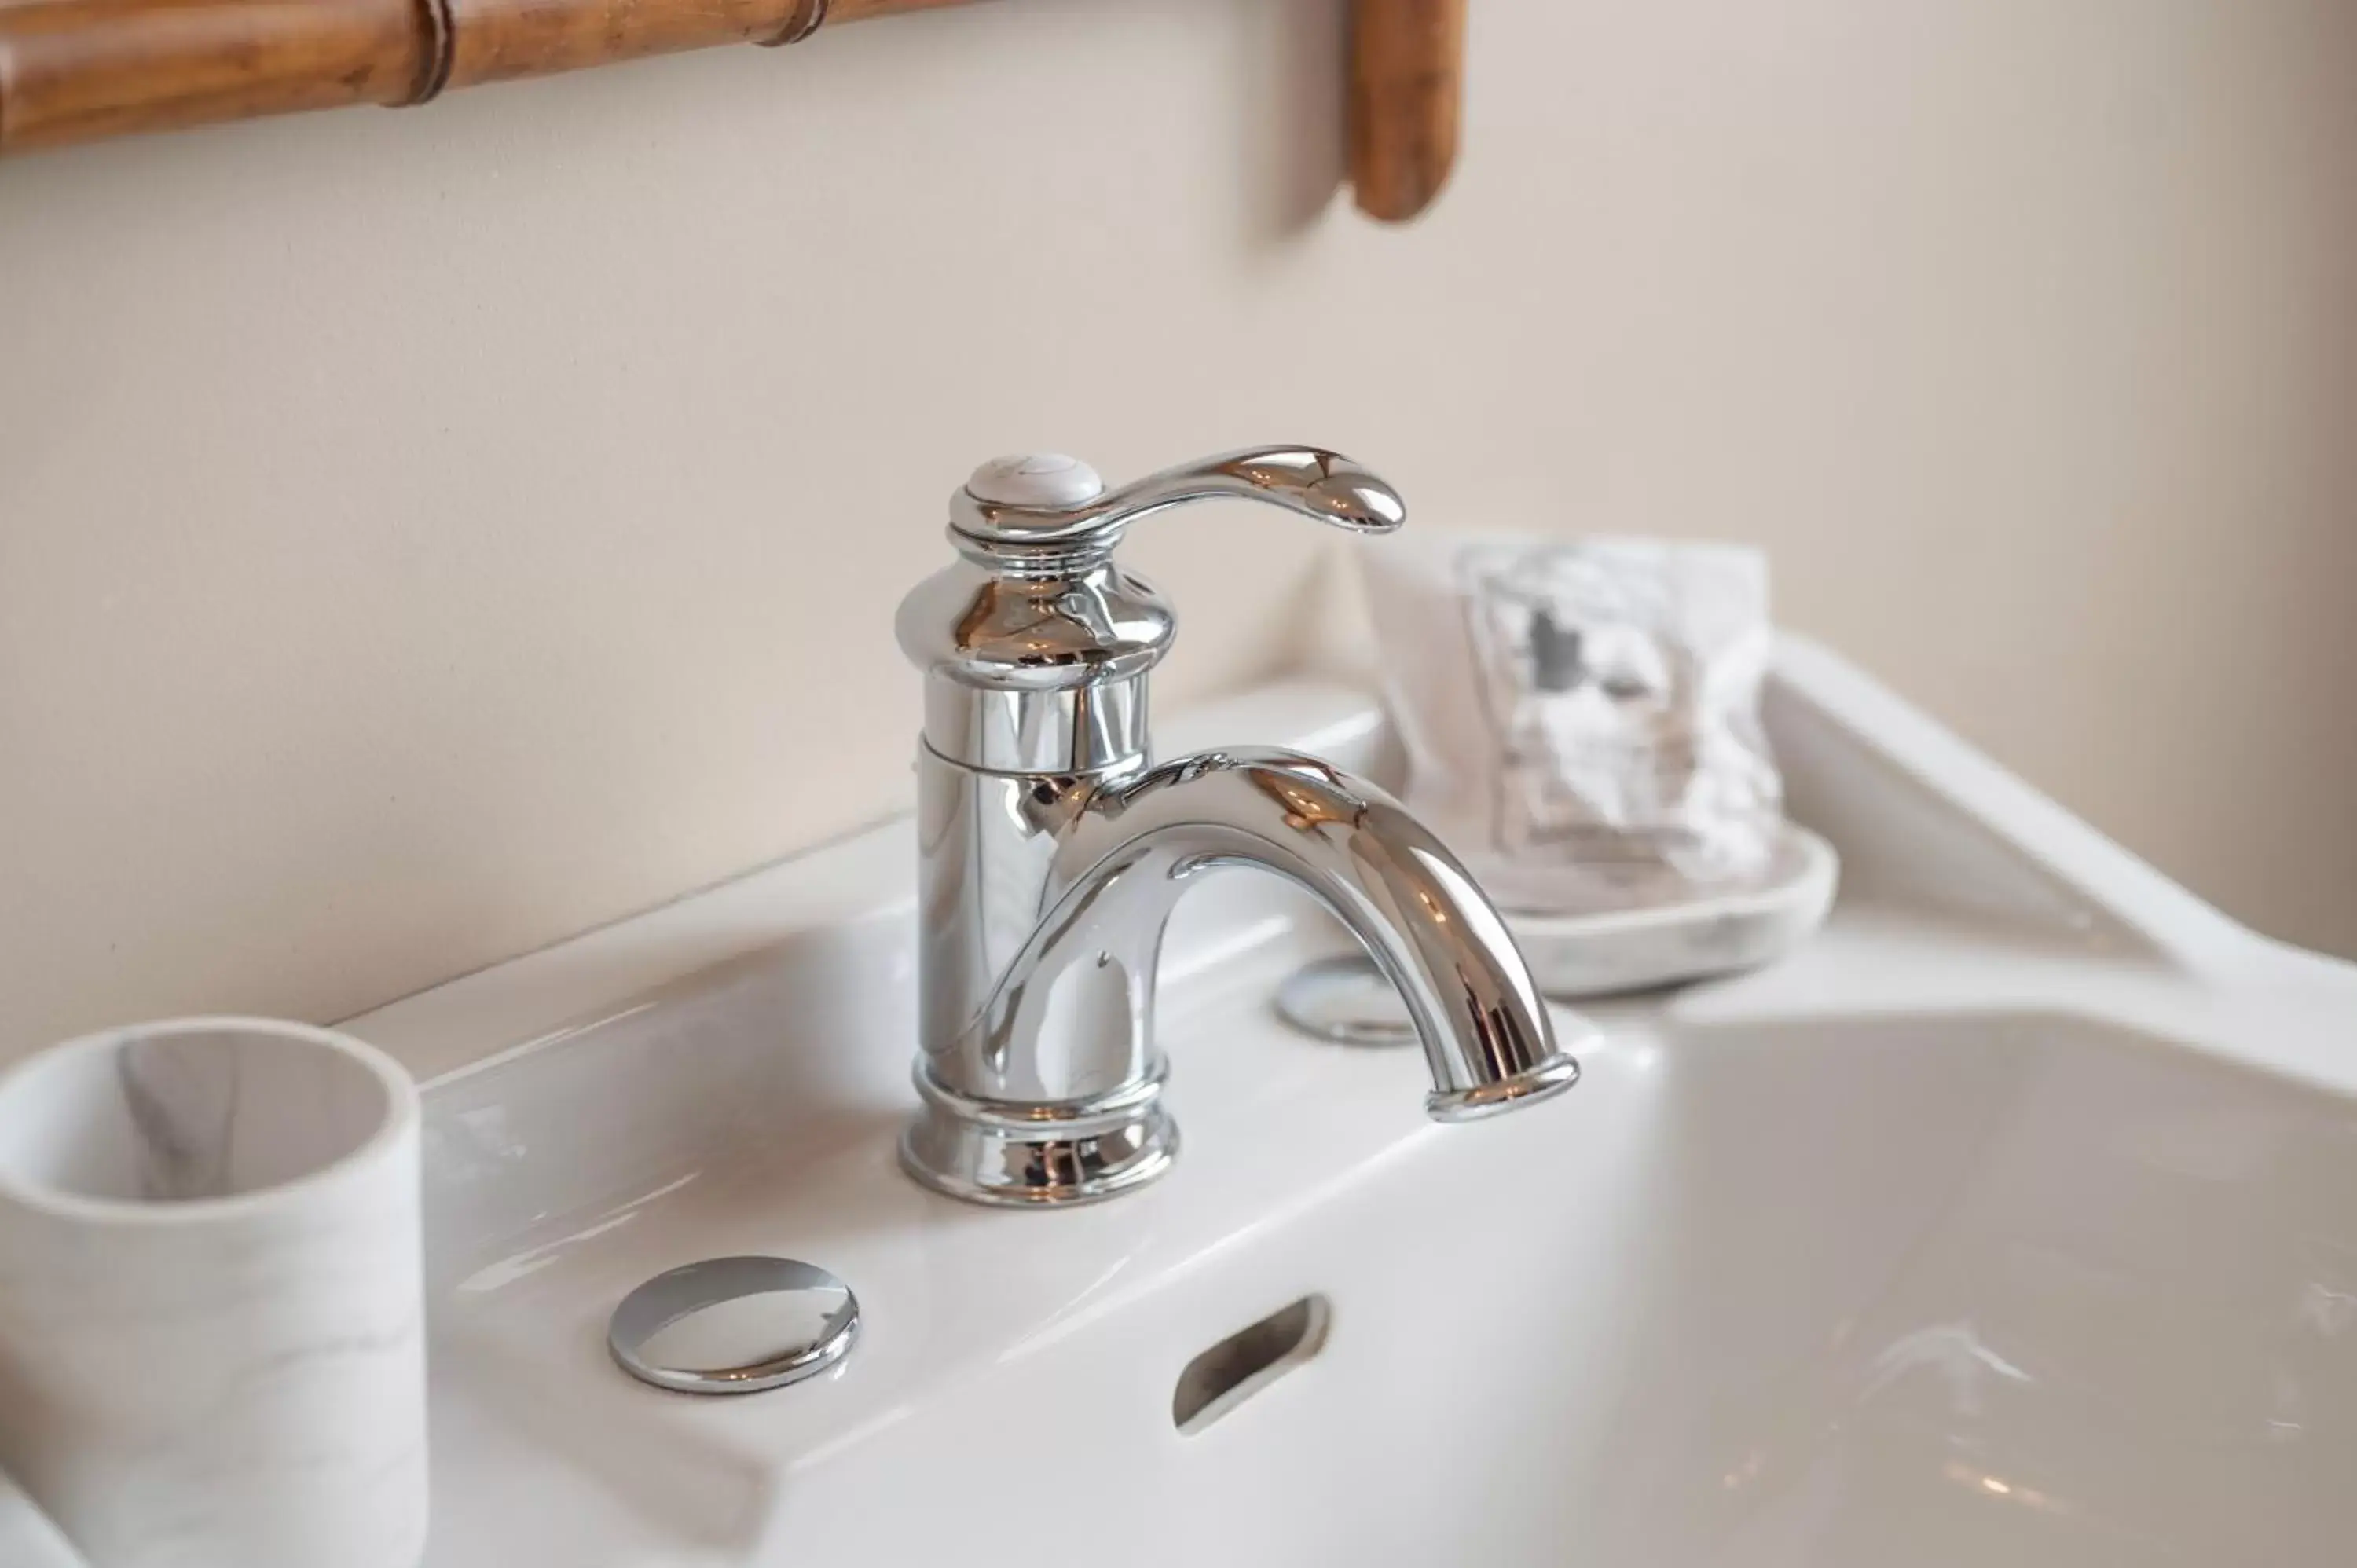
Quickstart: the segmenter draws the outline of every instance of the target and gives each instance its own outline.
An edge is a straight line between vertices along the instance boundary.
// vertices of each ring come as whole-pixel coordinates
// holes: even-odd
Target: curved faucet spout
[[[1550,1096],[1577,1080],[1577,1062],[1556,1048],[1544,1004],[1502,921],[1454,856],[1388,796],[1319,760],[1282,750],[1237,749],[1149,767],[1148,679],[1177,635],[1171,607],[1115,557],[1124,531],[1143,518],[1204,499],[1247,499],[1360,533],[1387,533],[1406,521],[1400,493],[1374,473],[1325,447],[1268,445],[1181,465],[1111,492],[1085,462],[1048,453],[986,463],[951,498],[948,523],[958,559],[910,591],[895,623],[901,646],[924,674],[924,723],[917,762],[919,1111],[902,1136],[900,1163],[917,1181],[967,1201],[1034,1208],[1094,1201],[1141,1187],[1171,1168],[1179,1134],[1161,1100],[1166,1067],[1152,1036],[1156,972],[1171,908],[1202,870],[1248,865],[1291,879],[1333,911],[1396,987],[1423,1041],[1433,1085],[1426,1109],[1438,1120],[1465,1120]]]
[[[1502,921],[1454,855],[1383,792],[1313,757],[1266,748],[1189,757],[1092,791],[1058,834],[1036,907],[1045,911],[972,1022],[962,1056],[1026,1098],[1060,1090],[1080,1098],[1161,1075],[1150,1032],[1153,977],[1170,908],[1202,870],[1249,865],[1286,877],[1313,895],[1354,934],[1400,991],[1422,1039],[1434,1086],[1426,1108],[1438,1120],[1463,1120],[1529,1102],[1571,1086],[1578,1066],[1556,1048],[1544,1004]],[[1106,1006],[1074,1006],[1065,993],[1076,982],[1111,986]]]

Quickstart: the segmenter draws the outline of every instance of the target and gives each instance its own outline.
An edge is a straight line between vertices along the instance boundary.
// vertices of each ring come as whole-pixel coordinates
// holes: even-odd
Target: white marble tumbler
[[[0,1465],[99,1568],[417,1568],[426,1536],[426,1477],[417,1093],[399,1065],[363,1043],[318,1028],[262,1020],[192,1019],[119,1030],[56,1046],[0,1072]]]

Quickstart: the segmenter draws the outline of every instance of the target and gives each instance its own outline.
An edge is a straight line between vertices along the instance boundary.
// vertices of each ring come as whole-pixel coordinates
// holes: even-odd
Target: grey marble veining
[[[232,1160],[240,1103],[242,1061],[230,1042],[202,1039],[178,1042],[169,1049],[135,1038],[125,1041],[114,1055],[116,1075],[135,1138],[134,1155],[138,1196],[149,1201],[170,1202],[226,1196],[232,1192]]]

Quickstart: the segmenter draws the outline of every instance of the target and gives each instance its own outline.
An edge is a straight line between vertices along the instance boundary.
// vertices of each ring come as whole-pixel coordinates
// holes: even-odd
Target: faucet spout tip
[[[1532,1105],[1566,1091],[1579,1080],[1580,1068],[1577,1058],[1558,1050],[1543,1060],[1507,1078],[1472,1087],[1435,1091],[1426,1098],[1426,1111],[1433,1120],[1445,1122],[1469,1122]]]

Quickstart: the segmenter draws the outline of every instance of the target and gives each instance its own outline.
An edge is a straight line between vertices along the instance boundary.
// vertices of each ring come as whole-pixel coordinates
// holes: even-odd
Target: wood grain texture
[[[444,88],[576,70],[650,55],[730,43],[778,43],[806,36],[814,27],[953,4],[963,0],[0,0],[0,153],[314,109],[359,104],[404,105],[428,102]]]
[[[811,0],[450,0],[456,38],[449,84],[459,86],[568,71],[634,58],[727,44],[770,41],[796,31],[806,22]]]
[[[1357,206],[1372,216],[1386,221],[1404,221],[1421,214],[1440,193],[1458,156],[1468,0],[1353,0],[1351,88],[1351,166]]]
[[[307,109],[402,102],[414,91],[426,59],[415,0],[0,0],[0,150],[10,151]]]

